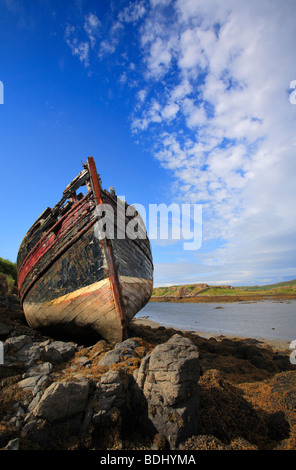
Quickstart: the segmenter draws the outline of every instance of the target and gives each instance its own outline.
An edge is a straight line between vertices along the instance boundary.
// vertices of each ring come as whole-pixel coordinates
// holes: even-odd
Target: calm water
[[[270,301],[225,303],[221,304],[207,303],[202,304],[198,303],[176,303],[150,302],[137,314],[136,318],[146,317],[164,326],[169,326],[177,329],[198,331],[207,334],[214,334],[235,335],[243,337],[247,337],[291,341],[296,339],[296,300],[282,302]]]

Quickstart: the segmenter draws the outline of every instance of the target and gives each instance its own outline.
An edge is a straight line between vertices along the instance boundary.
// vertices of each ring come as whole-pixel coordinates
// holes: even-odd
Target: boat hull
[[[26,320],[31,327],[59,335],[86,335],[90,337],[104,338],[109,342],[118,342],[126,337],[128,324],[140,309],[144,307],[151,297],[153,285],[153,265],[149,241],[147,237],[134,239],[102,239],[97,235],[98,216],[92,190],[89,190],[87,194],[74,204],[68,212],[57,219],[53,226],[45,229],[47,222],[39,218],[28,233],[20,248],[18,256],[18,287]],[[109,204],[116,216],[116,199],[106,192],[101,192],[101,203]],[[126,226],[131,219],[124,216],[120,223]]]
[[[45,332],[58,334],[60,336],[75,337],[77,336],[86,337],[90,339],[102,337],[110,342],[118,342],[125,338],[125,332],[123,331],[122,324],[117,314],[116,309],[112,295],[112,291],[109,277],[93,284],[77,290],[48,302],[44,301],[37,302],[29,296],[24,302],[23,307],[27,322],[31,327]],[[121,280],[121,284],[125,299],[125,304],[130,321],[140,309],[145,306],[151,295],[152,285],[152,281],[136,278],[127,278]],[[145,290],[145,294],[135,295],[134,292],[138,292],[138,286]]]

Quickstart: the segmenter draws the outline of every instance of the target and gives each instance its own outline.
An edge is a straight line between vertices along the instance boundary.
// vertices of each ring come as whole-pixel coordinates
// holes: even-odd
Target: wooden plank
[[[26,282],[22,283],[21,292],[21,298],[23,299],[26,294],[26,292],[33,284],[38,278],[42,276],[49,267],[60,256],[68,249],[69,244],[73,244],[77,240],[95,223],[93,219],[90,223],[87,219],[83,224],[82,228],[77,225],[77,233],[72,236],[72,232],[68,233],[67,237],[64,237],[63,241],[60,245],[57,239],[53,247],[54,240],[54,236],[51,235],[49,244],[45,245],[40,251],[38,260],[40,260],[34,264],[34,270],[27,274]],[[25,274],[26,270],[21,273]]]
[[[153,267],[152,258],[148,259],[141,249],[138,245],[134,243],[136,241],[132,240],[126,239],[124,240],[114,240],[113,244],[114,243],[115,247],[118,247],[118,249],[128,250],[132,255],[134,255],[136,260],[139,260],[148,267]]]
[[[123,298],[132,298],[140,305],[147,301],[147,294],[144,294],[138,290],[135,289],[134,286],[129,285],[127,284],[123,284],[122,288],[123,292]]]
[[[103,279],[106,275],[104,266],[105,260],[101,259],[92,260],[91,258],[98,254],[100,249],[97,239],[93,242],[98,244],[91,244],[92,240],[88,235],[80,244],[75,244],[54,263],[43,277],[32,287],[31,294],[28,294],[31,300],[33,295],[35,301],[44,301],[58,297],[66,293],[75,291],[78,287],[83,287]],[[65,272],[66,279],[64,281],[61,275],[66,270],[75,269],[74,275],[69,272],[68,274]],[[97,265],[96,271],[94,263]],[[83,258],[84,262],[80,263]]]
[[[32,303],[29,307],[25,301],[24,305],[30,308],[36,320],[36,308],[43,312],[41,317],[42,323],[38,327],[43,326],[59,325],[59,328],[67,328],[68,323],[72,328],[75,324],[78,330],[81,327],[92,327],[98,331],[101,324],[103,329],[105,324],[112,323],[115,334],[111,337],[118,335],[118,328],[121,327],[120,321],[116,313],[110,286],[103,286],[108,288],[108,295],[104,301],[104,305],[102,305],[102,296],[98,295],[98,291],[95,290],[89,297],[83,300],[81,298],[83,294],[72,302],[71,307],[67,316],[62,315],[64,312],[62,304],[58,304],[52,305],[49,309],[46,304],[37,305]],[[45,316],[45,311],[47,311],[47,316]],[[112,319],[109,318],[111,314]]]
[[[129,248],[131,252],[137,251],[138,255],[146,261],[153,266],[152,257],[150,250],[149,250],[145,247],[144,240],[132,240],[128,238],[125,239],[123,245]]]
[[[143,303],[144,297],[143,295],[136,291],[132,288],[128,288],[127,286],[123,286],[123,297],[124,299],[133,298],[137,304],[141,305]]]
[[[153,271],[152,265],[148,264],[140,255],[136,250],[132,251],[129,245],[125,243],[119,243],[122,241],[114,241],[113,244],[114,248],[114,252],[116,260],[119,266],[119,271],[123,270],[123,269],[128,267],[129,271],[127,274],[133,275],[135,273],[141,277],[147,277],[151,278]]]
[[[54,230],[54,226],[42,234],[42,238],[29,249],[25,259],[20,266],[18,262],[18,276],[19,282],[22,282],[23,277],[29,275],[29,269],[33,269],[38,261],[40,256],[41,258],[51,247],[51,246],[56,244],[57,238],[59,243],[63,243],[63,237],[69,237],[72,229],[77,231],[79,223],[83,225],[87,224],[88,221],[82,215],[85,211],[91,213],[90,209],[93,205],[90,200],[85,200],[82,204],[81,200],[75,207],[75,213],[67,213],[57,222],[60,226],[59,235],[58,237],[53,237]],[[22,274],[24,270],[24,275]]]
[[[152,281],[133,278],[133,281],[129,280],[126,276],[122,276],[120,279],[121,284],[123,289],[130,291],[128,292],[132,292],[134,291],[139,293],[143,296],[151,295],[152,287],[153,286]]]

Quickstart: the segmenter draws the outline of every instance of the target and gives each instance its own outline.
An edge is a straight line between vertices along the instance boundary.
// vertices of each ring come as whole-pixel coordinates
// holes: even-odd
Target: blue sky
[[[152,0],[116,1],[0,0],[0,79],[4,87],[4,104],[0,104],[0,157],[1,161],[0,210],[0,256],[15,261],[20,242],[28,229],[46,206],[54,206],[68,182],[81,170],[81,161],[93,154],[105,188],[112,185],[129,203],[141,203],[148,211],[149,204],[190,203],[203,205],[202,244],[198,250],[184,251],[182,241],[152,240],[156,285],[181,284],[199,282],[240,285],[269,283],[296,278],[296,193],[296,106],[290,100],[290,82],[296,79],[295,24],[296,4],[294,0],[224,0]]]

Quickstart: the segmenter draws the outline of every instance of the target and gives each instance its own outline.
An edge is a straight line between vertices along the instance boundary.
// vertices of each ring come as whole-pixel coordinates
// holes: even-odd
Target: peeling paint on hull
[[[96,207],[102,203],[111,205],[116,212],[116,197],[101,189],[100,181],[96,173],[93,159],[89,158],[84,171],[65,189],[63,199],[52,209],[47,209],[37,220],[28,232],[20,247],[17,261],[18,271],[18,288],[25,315],[30,327],[44,330],[56,328],[57,333],[78,333],[83,331],[103,338],[110,342],[121,341],[126,335],[127,326],[133,317],[150,299],[153,286],[153,265],[150,244],[148,238],[132,240],[128,238],[122,239],[98,239],[95,228],[98,217]],[[87,185],[88,191],[84,196],[76,197],[77,186],[81,182]],[[125,225],[130,221],[126,218]]]

